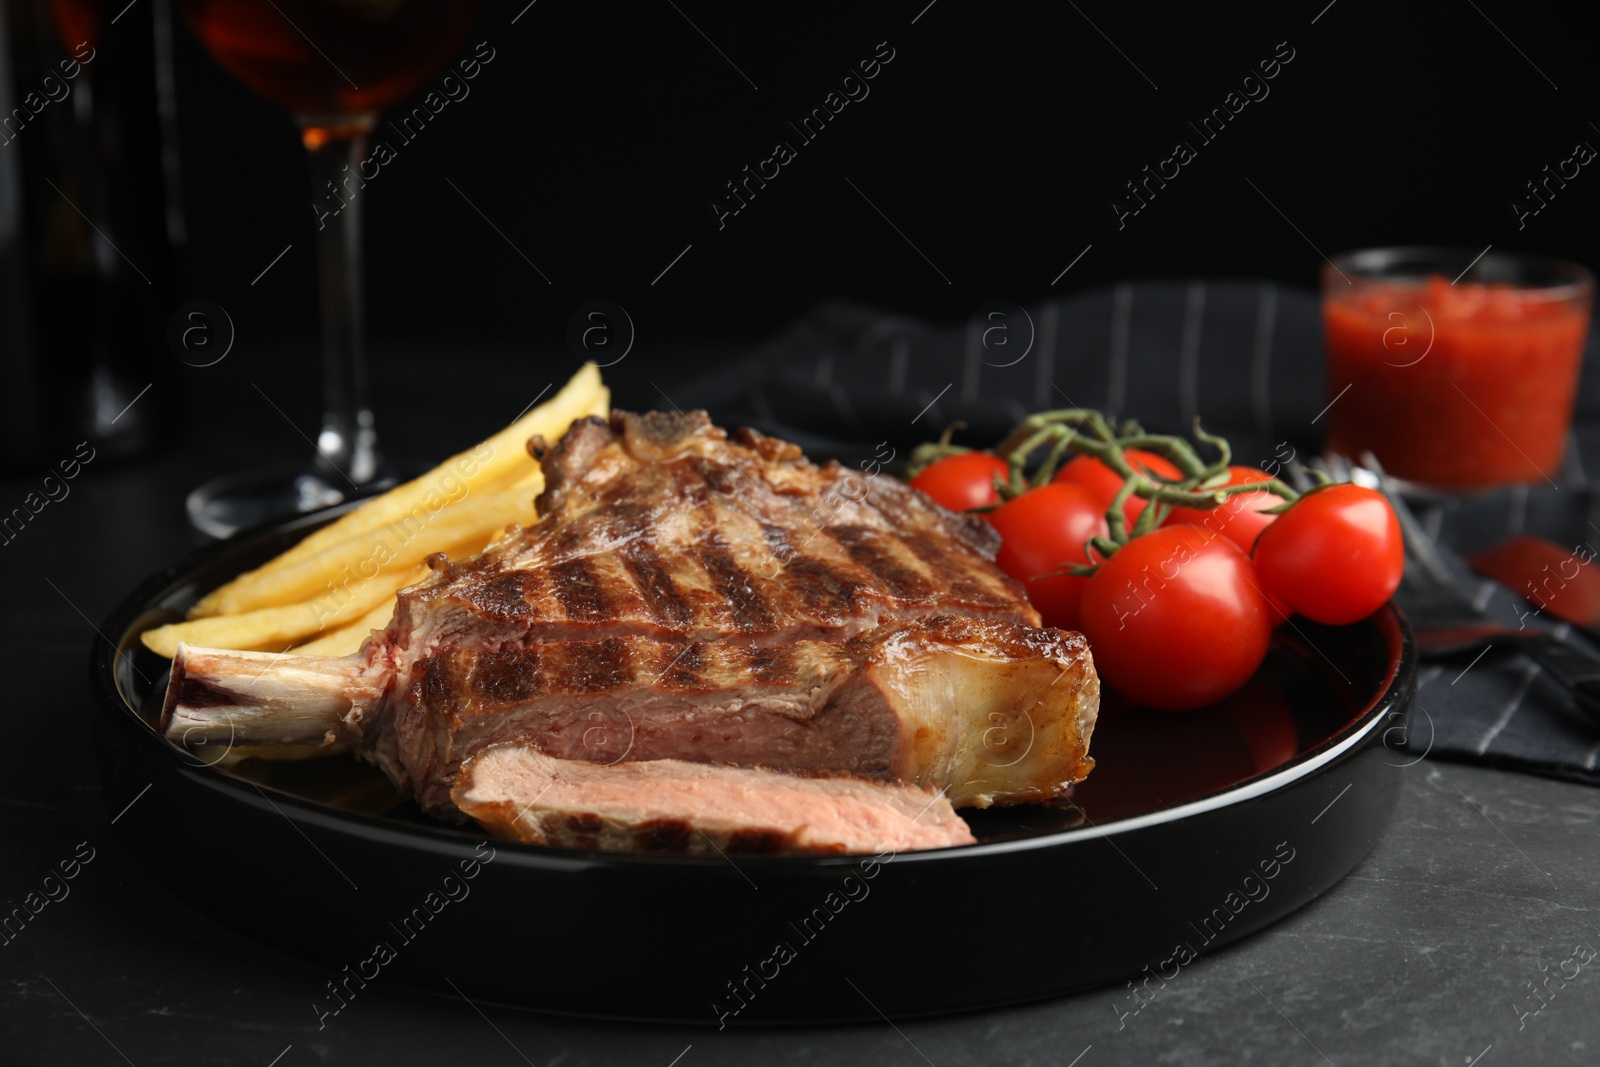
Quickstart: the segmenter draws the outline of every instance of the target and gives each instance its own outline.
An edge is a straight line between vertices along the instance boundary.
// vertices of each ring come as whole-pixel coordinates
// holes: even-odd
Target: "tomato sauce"
[[[1346,293],[1332,284],[1323,301],[1329,399],[1337,398],[1327,413],[1325,448],[1352,458],[1371,450],[1388,473],[1411,481],[1441,486],[1481,486],[1550,480],[1561,467],[1587,331],[1592,293],[1587,285],[1548,291],[1479,284],[1453,285],[1437,274],[1421,282],[1355,282]]]

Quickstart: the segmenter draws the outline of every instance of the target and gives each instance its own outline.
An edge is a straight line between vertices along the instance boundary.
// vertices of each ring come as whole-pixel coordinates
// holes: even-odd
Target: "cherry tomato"
[[[1270,609],[1269,616],[1274,627],[1281,625],[1288,621],[1289,617],[1294,614],[1294,610],[1288,603],[1278,596],[1270,589],[1252,560],[1252,568],[1254,572],[1253,582],[1257,592],[1261,594],[1268,604]]]
[[[1398,520],[1388,502],[1377,491],[1349,484],[1335,484],[1311,490],[1259,535],[1253,559],[1266,587],[1301,614],[1321,624],[1342,625],[1360,621],[1381,607],[1398,588],[1404,568],[1404,544]]]
[[[1277,518],[1260,510],[1278,506],[1284,502],[1282,498],[1265,491],[1230,496],[1224,503],[1208,510],[1178,507],[1171,510],[1163,525],[1185,523],[1198,526],[1230,539],[1247,554],[1251,553],[1257,536]],[[1230,466],[1225,487],[1229,487],[1273,480],[1263,471],[1253,467]]]
[[[1078,485],[1056,483],[1032,489],[986,515],[1004,541],[995,561],[1003,571],[1024,584],[1030,601],[1039,611],[1045,625],[1070,630],[1079,629],[1079,605],[1090,579],[1063,573],[1067,564],[1086,562],[1085,546],[1091,537],[1108,535],[1104,503]]]
[[[1251,561],[1230,541],[1189,524],[1162,528],[1132,540],[1101,565],[1084,591],[1081,609],[1082,627],[1101,678],[1139,703],[1164,710],[1188,710],[1209,704],[1238,689],[1250,679],[1266,655],[1272,632],[1271,608],[1256,587]]]
[[[1000,501],[994,486],[994,477],[1004,481],[1009,477],[1009,468],[1006,462],[987,452],[968,452],[945,457],[932,463],[911,479],[910,484],[946,508],[959,512],[972,508],[993,505]]]
[[[1102,510],[1108,507],[1124,483],[1124,479],[1108,466],[1092,456],[1081,455],[1075,457],[1062,466],[1053,477],[1052,482],[1076,484],[1083,487],[1101,501]],[[1124,454],[1130,464],[1146,473],[1177,479],[1182,473],[1165,457],[1145,450],[1129,449]],[[1133,495],[1124,505],[1124,514],[1130,529],[1149,502]]]
[[[1283,503],[1283,499],[1267,492],[1231,495],[1225,503],[1212,509],[1173,508],[1162,525],[1188,524],[1201,527],[1211,533],[1227,537],[1249,555],[1260,533],[1275,520],[1276,516],[1264,513],[1263,509],[1277,507]],[[1272,480],[1271,476],[1258,468],[1229,466],[1226,487]],[[1276,625],[1286,621],[1293,612],[1287,603],[1274,595],[1259,578],[1256,585],[1273,609],[1271,617]]]

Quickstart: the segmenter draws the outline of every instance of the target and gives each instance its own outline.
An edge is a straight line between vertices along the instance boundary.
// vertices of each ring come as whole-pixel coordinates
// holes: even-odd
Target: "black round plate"
[[[1091,745],[1099,766],[1067,802],[965,813],[980,843],[953,849],[875,857],[693,857],[585,852],[500,843],[423,817],[374,770],[346,756],[291,763],[247,759],[225,770],[209,765],[219,754],[181,752],[154,732],[168,664],[142,648],[138,633],[175,618],[207,590],[268,559],[342,511],[334,508],[201,549],[147,580],[106,622],[92,659],[96,751],[111,812],[140,799],[117,823],[138,855],[178,900],[228,927],[326,967],[325,984],[306,993],[319,1017],[337,1015],[372,980],[551,1011],[710,1023],[843,1020],[964,1010],[1051,995],[1126,978],[1159,983],[1195,957],[1264,928],[1329,889],[1369,851],[1396,801],[1403,757],[1383,744],[1401,733],[1416,674],[1408,626],[1391,606],[1355,626],[1324,628],[1300,620],[1282,629],[1267,662],[1247,689],[1214,708],[1175,716],[1106,702]]]

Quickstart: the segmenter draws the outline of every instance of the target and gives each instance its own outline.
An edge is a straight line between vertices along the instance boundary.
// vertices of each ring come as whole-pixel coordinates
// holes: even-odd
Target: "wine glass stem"
[[[363,320],[361,234],[363,187],[359,166],[365,157],[367,121],[333,129],[310,127],[302,134],[311,162],[319,264],[324,386],[323,418],[317,441],[317,471],[336,488],[367,483],[376,476],[379,462],[373,416],[368,402]]]

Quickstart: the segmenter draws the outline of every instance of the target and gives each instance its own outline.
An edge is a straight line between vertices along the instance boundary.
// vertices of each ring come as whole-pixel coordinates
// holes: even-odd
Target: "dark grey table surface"
[[[1600,897],[1600,791],[1492,770],[1394,756],[1402,796],[1391,824],[1362,865],[1323,898],[1262,934],[1187,967],[1133,1015],[1130,990],[1119,986],[985,1013],[847,1026],[717,1030],[562,1018],[372,987],[321,1031],[311,1005],[325,977],[320,970],[220,928],[166,894],[120,843],[89,755],[86,659],[99,622],[139,579],[199,541],[183,520],[182,495],[198,480],[248,463],[304,455],[317,408],[304,360],[243,351],[187,380],[187,443],[131,465],[97,461],[0,552],[0,645],[11,684],[0,791],[0,913],[8,913],[64,859],[92,854],[61,896],[0,948],[0,1064],[434,1064],[637,1065],[656,1067],[783,1063],[984,1065],[1215,1064],[1592,1064],[1600,1061],[1600,961],[1564,967],[1600,948],[1594,908]],[[438,458],[508,421],[548,380],[571,372],[568,359],[511,352],[467,361],[472,373],[442,381],[419,354],[381,351],[378,414],[392,453],[412,459]],[[639,352],[621,379],[625,401],[641,405],[673,388],[673,353]],[[183,815],[148,797],[125,817],[170,821],[173,849],[206,849],[184,833]],[[0,506],[21,502],[45,470],[0,476]],[[1027,951],[1027,915],[1015,915],[995,952]]]

